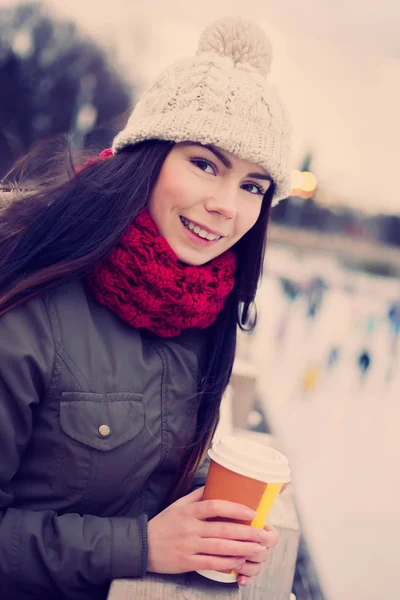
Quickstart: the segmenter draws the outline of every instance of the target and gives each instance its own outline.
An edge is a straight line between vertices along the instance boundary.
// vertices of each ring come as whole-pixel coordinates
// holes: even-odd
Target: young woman
[[[203,569],[237,569],[241,586],[258,574],[278,536],[270,526],[261,531],[226,519],[245,520],[253,517],[248,508],[234,503],[201,501],[207,466],[204,458],[216,428],[220,402],[230,376],[235,352],[236,329],[255,326],[251,312],[262,265],[270,207],[290,191],[289,162],[290,129],[285,108],[266,78],[272,53],[261,29],[242,19],[227,19],[209,26],[201,36],[198,53],[167,68],[143,97],[111,148],[76,171],[64,181],[45,185],[39,181],[4,208],[0,221],[0,596],[3,600],[25,598],[104,599],[112,578],[141,576],[148,572],[177,573]]]

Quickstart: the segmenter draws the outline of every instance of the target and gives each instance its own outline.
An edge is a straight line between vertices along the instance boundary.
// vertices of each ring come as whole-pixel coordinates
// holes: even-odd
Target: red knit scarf
[[[97,300],[133,327],[147,329],[162,337],[171,337],[177,335],[187,328],[206,328],[214,322],[222,309],[228,295],[233,289],[236,264],[236,256],[234,250],[229,250],[201,267],[182,264],[165,239],[159,235],[157,227],[145,208],[124,232],[117,246],[110,254],[104,263],[98,266],[88,279],[89,287]]]

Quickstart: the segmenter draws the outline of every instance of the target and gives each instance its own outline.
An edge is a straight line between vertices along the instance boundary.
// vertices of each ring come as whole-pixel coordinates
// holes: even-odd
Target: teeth
[[[200,237],[204,239],[206,239],[210,241],[214,241],[219,240],[221,236],[216,235],[212,233],[200,228],[199,226],[194,224],[194,223],[183,217],[180,217],[184,225],[194,233],[198,235]]]

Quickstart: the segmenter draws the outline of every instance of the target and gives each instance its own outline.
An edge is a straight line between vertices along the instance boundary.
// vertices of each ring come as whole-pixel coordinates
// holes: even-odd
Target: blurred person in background
[[[0,178],[4,177],[15,161],[30,150],[38,140],[54,140],[55,136],[68,135],[76,146],[101,148],[108,144],[111,136],[123,126],[120,115],[129,110],[133,93],[126,77],[122,78],[117,69],[113,68],[111,59],[102,48],[82,34],[75,24],[52,13],[45,4],[34,2],[0,8]],[[38,173],[48,158],[47,152],[43,151],[35,160],[35,169]]]
[[[290,126],[286,108],[267,79],[271,62],[271,44],[261,29],[245,19],[228,18],[213,24],[203,31],[196,56],[179,60],[164,70],[138,103],[124,128],[115,138],[109,149],[58,179],[13,182],[18,188],[0,216],[0,594],[3,600],[22,598],[105,598],[112,578],[144,576],[146,572],[177,573],[206,569],[236,569],[239,585],[247,585],[260,571],[279,536],[271,526],[261,530],[235,522],[255,517],[249,508],[226,501],[201,501],[208,463],[205,457],[218,422],[220,401],[231,374],[235,351],[237,327],[250,330],[256,325],[253,304],[262,267],[270,208],[290,192]]]

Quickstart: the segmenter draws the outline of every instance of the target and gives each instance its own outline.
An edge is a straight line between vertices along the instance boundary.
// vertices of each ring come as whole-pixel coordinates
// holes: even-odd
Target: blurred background
[[[160,0],[150,3],[119,0],[104,4],[90,0],[46,0],[35,3],[0,0],[0,179],[17,159],[39,142],[62,136],[78,148],[99,149],[109,146],[114,134],[121,128],[140,93],[154,79],[160,68],[182,55],[194,53],[201,29],[214,18],[237,13],[257,20],[272,39],[275,55],[270,80],[277,85],[292,115],[294,131],[293,193],[273,210],[263,282],[258,296],[259,326],[241,345],[257,371],[257,392],[247,427],[276,433],[293,467],[293,487],[303,533],[294,586],[298,600],[377,600],[400,597],[397,573],[399,561],[400,515],[397,506],[400,492],[399,459],[400,384],[399,361],[400,311],[400,208],[397,194],[400,128],[400,3],[394,0],[313,0],[276,2],[271,0],[204,0],[200,3]]]

